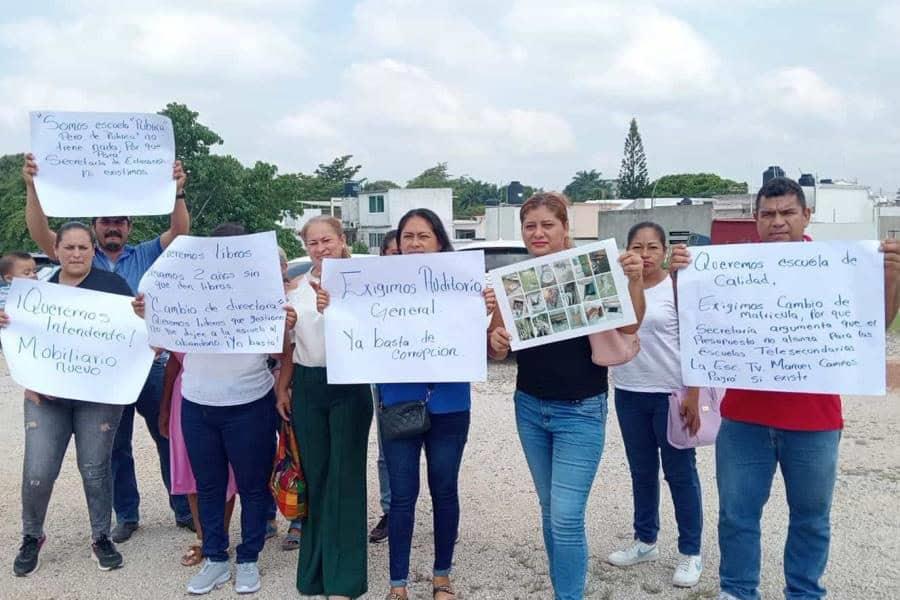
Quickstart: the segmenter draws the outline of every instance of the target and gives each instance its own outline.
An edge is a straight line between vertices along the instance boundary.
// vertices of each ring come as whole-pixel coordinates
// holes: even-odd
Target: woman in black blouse
[[[583,598],[586,576],[588,551],[584,523],[585,507],[603,450],[607,412],[607,368],[592,364],[590,344],[586,336],[521,350],[516,355],[518,366],[515,405],[518,432],[537,492],[542,514],[544,539],[549,561],[549,569],[556,600],[578,600]],[[528,199],[520,210],[522,237],[531,255],[539,257],[566,250],[570,246],[566,196],[558,193],[539,193]],[[639,323],[620,329],[626,333],[636,333],[644,307],[641,258],[625,252],[619,259],[629,282],[628,288]],[[509,336],[499,312],[495,311],[489,335],[489,355],[501,361],[509,352]]]

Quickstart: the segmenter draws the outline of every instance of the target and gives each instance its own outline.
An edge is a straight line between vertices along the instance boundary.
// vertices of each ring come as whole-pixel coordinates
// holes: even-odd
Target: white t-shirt
[[[310,280],[320,283],[317,279],[307,272],[298,282],[298,287],[288,293],[288,302],[297,311],[297,322],[291,333],[294,345],[293,358],[294,363],[309,367],[326,367],[326,359],[324,325],[324,316],[316,310],[316,293],[310,284]]]
[[[672,281],[667,275],[662,282],[645,290],[646,308],[645,315],[638,332],[640,343],[640,351],[633,360],[623,365],[610,368],[611,379],[616,387],[629,391],[651,393],[668,393],[682,388],[680,361],[678,320]]]
[[[264,397],[273,387],[274,379],[267,365],[268,354],[215,354],[189,353],[184,356],[182,380],[182,396],[193,403],[209,406],[233,406],[250,403]]]

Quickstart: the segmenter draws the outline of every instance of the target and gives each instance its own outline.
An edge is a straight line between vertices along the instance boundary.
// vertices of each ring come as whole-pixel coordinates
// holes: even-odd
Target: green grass
[[[900,335],[900,314],[893,322],[889,328],[889,333]]]

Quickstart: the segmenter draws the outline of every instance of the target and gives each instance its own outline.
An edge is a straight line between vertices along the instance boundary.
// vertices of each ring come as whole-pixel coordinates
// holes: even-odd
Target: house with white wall
[[[879,234],[878,215],[874,201],[867,186],[848,183],[820,183],[803,187],[808,206],[812,209],[812,216],[806,232],[815,240],[823,241],[832,240],[854,240],[877,239]]]
[[[354,198],[345,198],[343,202],[342,221],[348,236],[367,245],[371,253],[376,254],[385,234],[392,229],[396,228],[401,217],[410,210],[416,208],[427,208],[435,212],[441,220],[449,236],[453,238],[453,201],[451,188],[418,188],[416,189],[393,189],[379,192],[363,193]]]

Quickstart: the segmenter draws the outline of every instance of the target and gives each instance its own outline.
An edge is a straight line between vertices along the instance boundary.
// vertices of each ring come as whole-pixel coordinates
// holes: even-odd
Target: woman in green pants
[[[316,298],[323,259],[349,257],[341,222],[331,217],[321,216],[309,220],[300,233],[314,266],[298,283],[297,288],[289,293],[289,303],[297,309],[298,319],[293,331],[293,359],[283,365],[277,386],[278,410],[282,417],[293,422],[307,484],[309,514],[301,538],[297,582],[298,591],[304,595],[323,595],[334,600],[359,597],[367,593],[366,530],[366,467],[368,435],[373,411],[370,385],[329,385],[327,381],[323,315],[318,312]]]

